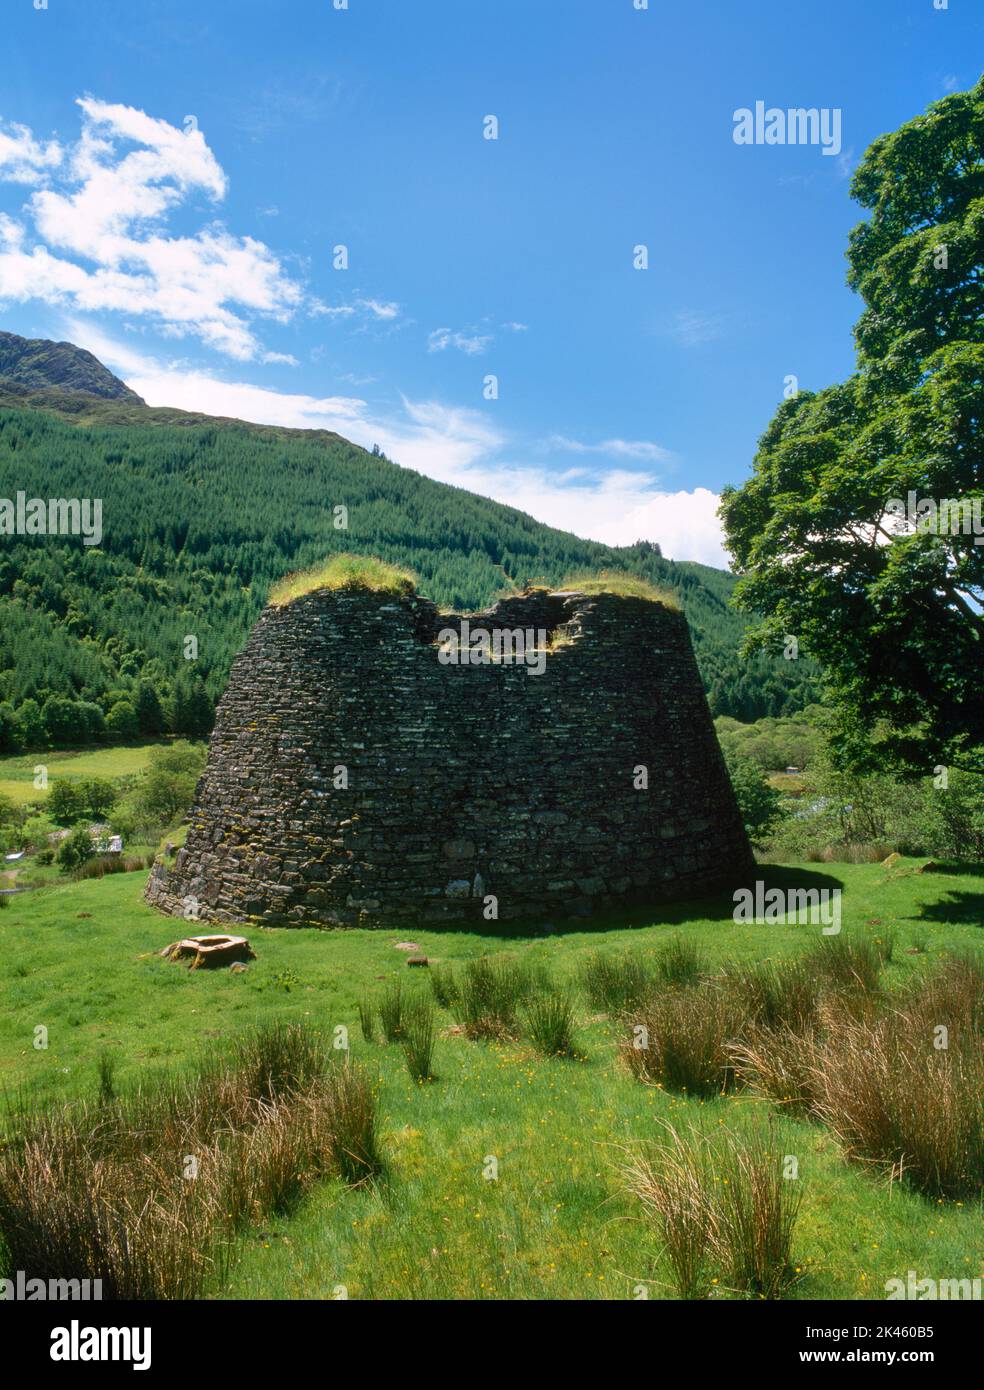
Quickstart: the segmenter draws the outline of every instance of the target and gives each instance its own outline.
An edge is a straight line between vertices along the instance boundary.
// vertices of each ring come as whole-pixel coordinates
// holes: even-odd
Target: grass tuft
[[[360,1026],[363,1039],[366,1043],[373,1043],[376,1035],[376,1007],[370,996],[364,995],[358,1004],[358,1010]]]
[[[0,1150],[0,1235],[8,1264],[44,1279],[101,1279],[103,1297],[113,1299],[196,1299],[222,1286],[236,1241],[246,1229],[273,1214],[289,1213],[315,1180],[333,1174],[356,1186],[382,1170],[376,1131],[376,1095],[366,1076],[349,1064],[333,1063],[321,1040],[295,1025],[267,1027],[240,1040],[228,1063],[205,1062],[190,1080],[163,1079],[110,1105],[82,1100],[8,1118],[9,1131]]]
[[[460,997],[460,988],[452,968],[444,966],[432,966],[429,972],[431,986],[435,1000],[440,1007],[450,1010],[457,1003]]]
[[[632,1073],[641,1081],[702,1097],[725,1093],[735,1085],[735,1069],[729,1046],[741,1035],[748,1012],[742,1000],[715,980],[690,988],[651,995],[638,1009],[623,1016],[632,1034],[620,1050]]]
[[[520,1006],[549,988],[549,979],[543,970],[510,960],[480,957],[465,962],[459,982],[459,995],[453,1006],[456,1019],[464,1028],[468,1038],[503,1039],[518,1036],[517,1014]]]
[[[681,612],[680,602],[672,591],[657,587],[644,578],[621,571],[610,569],[603,569],[595,572],[580,572],[568,576],[557,588],[561,590],[570,590],[591,594],[612,594],[624,597],[640,598],[659,603],[666,608]]]
[[[535,996],[525,1005],[525,1016],[527,1031],[537,1050],[547,1056],[573,1057],[575,1050],[575,1038],[576,1030],[574,1006],[569,995],[560,993]]]
[[[620,953],[594,952],[581,964],[578,974],[579,984],[593,1008],[619,1013],[640,1005],[652,989],[655,982],[655,970],[639,951]]]
[[[710,965],[706,954],[700,945],[691,938],[676,933],[658,951],[655,963],[657,977],[663,983],[680,987],[689,987],[710,974]]]
[[[400,1039],[402,1032],[404,1001],[401,981],[397,980],[388,985],[379,1004],[379,1014],[383,1035],[387,1042],[393,1042]]]
[[[419,1083],[429,1082],[434,1079],[432,1063],[435,1041],[435,1013],[433,1004],[429,1000],[417,999],[404,1009],[402,1024],[402,1042],[408,1071],[413,1079]]]
[[[388,563],[374,557],[342,553],[330,557],[318,565],[285,576],[272,587],[268,600],[269,606],[282,607],[311,592],[321,589],[347,589],[391,595],[407,595],[415,592],[416,578],[412,572]]]
[[[984,1188],[984,978],[979,961],[964,957],[950,962],[938,972],[912,986],[876,1019],[845,1017],[830,1032],[813,1074],[816,1097],[812,1112],[835,1133],[849,1157],[878,1166],[929,1197],[957,1199],[980,1196]]]
[[[638,1198],[661,1239],[678,1298],[705,1299],[711,1291],[713,1270],[719,1270],[733,1291],[768,1299],[781,1298],[793,1279],[791,1246],[802,1197],[800,1181],[785,1177],[783,1150],[788,1147],[776,1126],[747,1128],[710,1137],[694,1125],[684,1134],[663,1121],[664,1139],[631,1154],[622,1170],[628,1191]]]

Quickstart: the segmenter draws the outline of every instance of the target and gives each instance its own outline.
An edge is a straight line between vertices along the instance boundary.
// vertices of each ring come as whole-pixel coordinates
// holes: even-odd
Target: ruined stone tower
[[[148,900],[167,912],[223,923],[253,919],[283,925],[433,926],[525,918],[550,921],[610,906],[694,895],[734,883],[751,866],[751,854],[715,735],[682,613],[660,602],[608,593],[530,591],[475,615],[446,615],[418,595],[320,588],[264,612],[231,670],[183,846],[172,865],[157,864],[147,888]],[[516,631],[541,633],[535,650],[508,647]]]

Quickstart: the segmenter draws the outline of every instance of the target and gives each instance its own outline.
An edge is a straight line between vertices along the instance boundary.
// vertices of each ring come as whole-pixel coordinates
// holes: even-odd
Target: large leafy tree
[[[984,770],[984,546],[973,533],[944,534],[932,511],[946,500],[959,502],[972,522],[975,500],[984,514],[984,283],[984,78],[974,89],[939,100],[922,116],[872,143],[854,176],[851,193],[870,214],[850,234],[848,280],[866,305],[855,330],[858,369],[848,381],[817,393],[802,392],[781,405],[760,442],[752,477],[741,489],[726,489],[721,510],[730,549],[741,576],[735,595],[741,607],[765,615],[750,638],[750,647],[775,647],[792,634],[821,662],[840,718],[840,751],[857,764],[891,764],[924,773],[938,762]]]

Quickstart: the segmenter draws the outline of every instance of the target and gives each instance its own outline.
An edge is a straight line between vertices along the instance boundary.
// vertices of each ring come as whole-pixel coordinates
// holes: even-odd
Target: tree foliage
[[[782,404],[760,442],[752,478],[740,489],[726,489],[721,512],[740,578],[735,597],[744,610],[762,614],[747,648],[775,650],[792,633],[821,664],[841,718],[836,747],[858,764],[895,765],[919,774],[948,762],[984,770],[984,547],[971,532],[942,533],[932,514],[946,500],[984,507],[984,452],[981,433],[984,390],[984,78],[972,91],[950,95],[899,130],[875,140],[854,175],[852,193],[870,215],[850,234],[849,281],[866,305],[856,327],[857,371],[848,381],[817,393],[803,392]]]

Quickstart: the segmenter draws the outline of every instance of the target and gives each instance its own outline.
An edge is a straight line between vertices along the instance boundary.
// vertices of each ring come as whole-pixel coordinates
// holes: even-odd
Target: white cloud
[[[660,489],[654,475],[626,469],[612,469],[595,474],[583,467],[558,471],[504,461],[498,456],[510,442],[485,413],[403,398],[398,411],[385,411],[358,397],[287,394],[241,382],[228,382],[181,364],[162,364],[112,339],[87,322],[77,320],[66,324],[67,335],[123,374],[128,384],[149,403],[289,427],[331,430],[367,447],[375,443],[394,461],[434,479],[459,486],[527,512],[544,523],[611,545],[628,545],[640,539],[658,540],[666,556],[724,567],[727,563],[716,513],[719,497],[705,488],[670,492]],[[640,442],[622,442],[640,448]]]
[[[62,162],[63,154],[61,146],[54,140],[44,143],[37,141],[27,127],[17,124],[10,124],[5,129],[0,126],[0,178],[10,181],[31,184],[39,184]]]
[[[355,315],[357,309],[351,304],[344,304],[330,307],[319,300],[313,300],[310,307],[313,316],[321,316],[347,318]]]
[[[381,301],[375,298],[357,297],[350,302],[332,306],[326,305],[323,301],[316,299],[310,301],[308,307],[312,316],[323,316],[333,319],[360,320],[363,326],[368,323],[394,323],[401,318],[402,310],[399,303]]]
[[[551,435],[547,441],[547,447],[552,450],[580,454],[591,454],[606,455],[648,462],[672,462],[676,458],[672,452],[653,442],[637,440],[626,440],[615,438],[590,444],[561,435]]]
[[[398,317],[400,312],[400,304],[389,302],[381,302],[375,299],[359,299],[358,305],[380,320],[389,321]]]
[[[492,340],[492,335],[453,331],[447,328],[441,328],[430,332],[428,339],[428,351],[433,353],[453,348],[469,356],[479,355],[484,352],[487,346]]]
[[[5,235],[6,249],[0,252],[0,300],[41,300],[87,311],[109,311],[149,317],[170,337],[192,336],[239,361],[265,357],[251,324],[254,314],[285,322],[302,302],[302,292],[267,245],[249,236],[237,237],[215,222],[191,236],[169,236],[162,223],[192,193],[203,193],[216,203],[226,195],[226,177],[198,129],[181,130],[131,107],[109,104],[87,97],[79,101],[83,122],[82,135],[65,162],[46,147],[40,156],[52,185],[34,192],[26,208],[35,233],[28,248],[28,227],[23,223],[16,241]],[[20,127],[20,149],[30,155],[40,149]],[[0,178],[17,176],[0,160]]]

